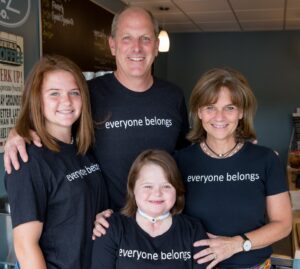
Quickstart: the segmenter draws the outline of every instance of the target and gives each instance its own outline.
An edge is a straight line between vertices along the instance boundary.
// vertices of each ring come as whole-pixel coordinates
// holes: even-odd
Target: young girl
[[[66,269],[89,268],[92,242],[91,238],[94,218],[97,212],[107,208],[107,199],[105,186],[98,163],[94,160],[89,151],[94,135],[87,86],[83,76],[78,66],[68,59],[61,56],[44,56],[34,67],[26,83],[23,95],[21,112],[16,125],[16,131],[30,141],[30,130],[34,130],[39,135],[44,146],[40,148],[31,144],[27,146],[30,160],[26,163],[20,162],[20,169],[5,177],[5,181],[10,203],[13,227],[14,247],[21,269],[29,269],[61,268]]]
[[[207,238],[206,234],[201,223],[181,214],[184,206],[184,187],[178,169],[174,160],[168,153],[160,150],[148,150],[141,153],[134,162],[129,172],[127,188],[127,202],[121,214],[115,213],[107,219],[110,225],[105,235],[96,239],[93,249],[92,262],[91,269],[138,269],[142,268],[147,269],[175,269],[205,268],[205,265],[199,265],[193,259],[194,250],[193,243],[195,240]]]

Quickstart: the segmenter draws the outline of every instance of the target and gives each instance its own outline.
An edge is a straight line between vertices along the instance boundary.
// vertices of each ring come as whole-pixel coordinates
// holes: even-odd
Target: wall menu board
[[[42,48],[43,54],[59,54],[68,57],[78,64],[83,71],[115,70],[115,61],[110,52],[107,39],[110,32],[110,28],[113,17],[113,15],[90,1],[86,0],[41,0],[42,34]]]

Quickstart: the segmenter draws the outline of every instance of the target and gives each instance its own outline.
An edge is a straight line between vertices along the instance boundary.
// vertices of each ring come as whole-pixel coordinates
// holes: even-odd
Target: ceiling
[[[256,31],[272,31],[295,30],[300,30],[300,0],[111,0],[108,2],[121,2],[121,4],[140,6],[151,11],[158,20],[161,26],[170,32],[233,32]],[[100,2],[107,2],[109,1],[91,0],[105,8]],[[169,7],[168,11],[161,11],[159,7]]]

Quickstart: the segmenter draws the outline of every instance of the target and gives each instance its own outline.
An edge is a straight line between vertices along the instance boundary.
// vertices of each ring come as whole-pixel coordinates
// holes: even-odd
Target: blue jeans
[[[20,269],[19,263],[17,261],[14,268],[15,269]]]

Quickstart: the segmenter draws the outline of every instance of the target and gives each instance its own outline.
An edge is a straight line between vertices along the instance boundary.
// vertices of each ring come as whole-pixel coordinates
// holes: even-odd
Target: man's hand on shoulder
[[[18,134],[15,129],[12,129],[9,133],[7,140],[4,147],[4,164],[5,170],[9,175],[12,171],[12,167],[13,168],[17,171],[20,167],[20,166],[18,158],[18,154],[20,154],[21,159],[25,162],[29,161],[28,160],[28,156],[26,150],[25,139]],[[42,146],[41,141],[36,132],[32,131],[31,130],[31,135],[33,143],[37,146],[40,147]]]

